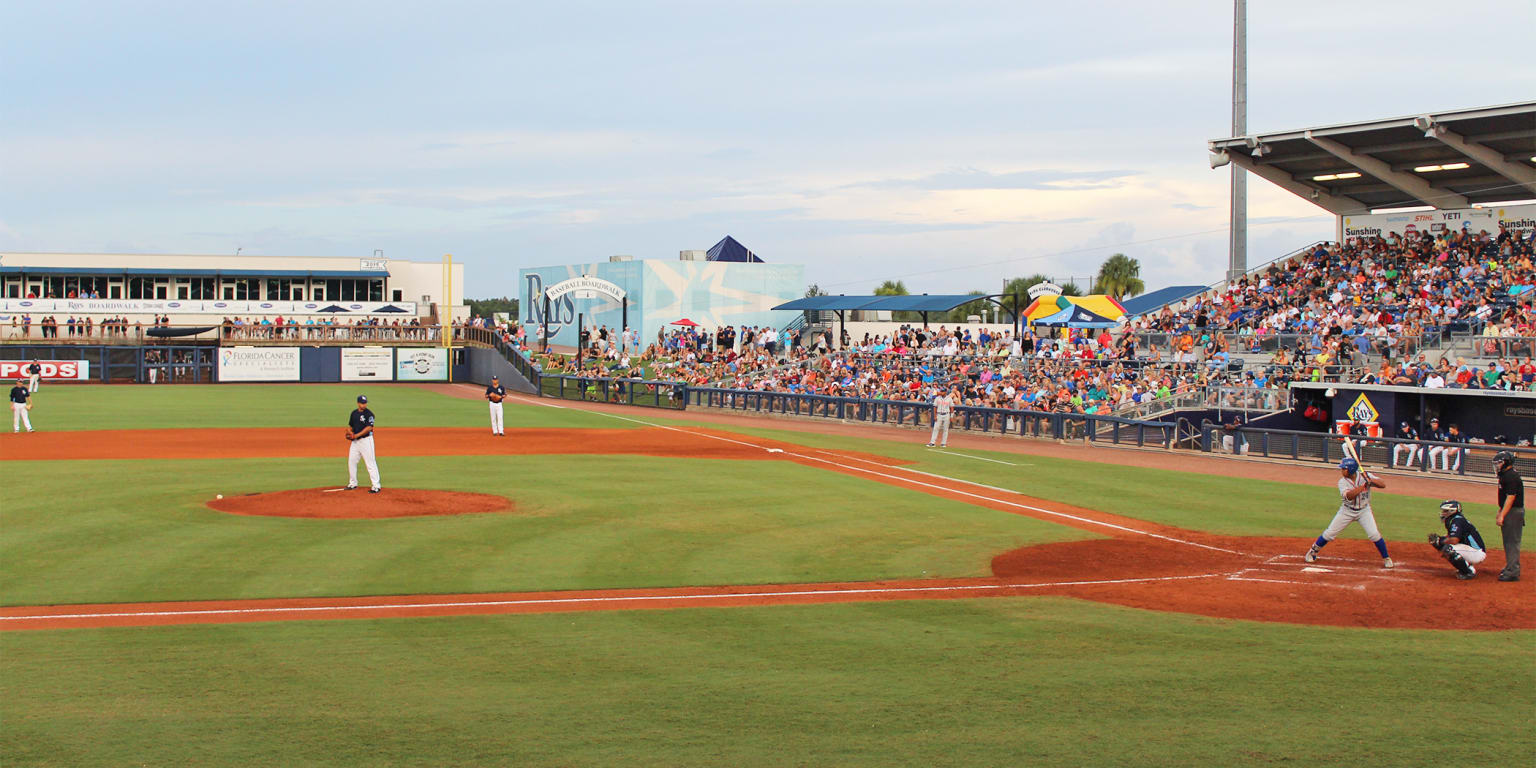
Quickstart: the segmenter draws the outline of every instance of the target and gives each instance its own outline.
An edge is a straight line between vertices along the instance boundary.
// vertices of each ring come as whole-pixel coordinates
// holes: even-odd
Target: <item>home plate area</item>
[[[1347,589],[1363,592],[1373,585],[1385,586],[1418,580],[1430,574],[1430,567],[1400,563],[1393,569],[1383,568],[1379,559],[1374,560],[1350,558],[1323,559],[1316,563],[1307,564],[1301,555],[1284,554],[1272,556],[1259,565],[1241,570],[1226,577],[1230,581],[1258,582]]]

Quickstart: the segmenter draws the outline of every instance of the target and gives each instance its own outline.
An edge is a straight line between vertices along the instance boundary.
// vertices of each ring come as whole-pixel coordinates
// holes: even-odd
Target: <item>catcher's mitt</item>
[[[1445,540],[1444,536],[1439,534],[1431,533],[1427,536],[1427,540],[1434,548],[1438,550],[1443,548]]]

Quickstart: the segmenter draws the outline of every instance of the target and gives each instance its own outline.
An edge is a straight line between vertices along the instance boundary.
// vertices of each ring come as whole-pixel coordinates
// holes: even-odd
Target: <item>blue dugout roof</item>
[[[1206,291],[1209,287],[1202,285],[1184,285],[1167,287],[1129,299],[1124,299],[1120,302],[1126,313],[1126,317],[1134,317],[1158,310],[1165,306],[1181,301]]]
[[[0,274],[157,277],[300,278],[377,278],[390,276],[387,271],[341,270],[284,270],[198,269],[37,267],[15,266],[0,266]]]
[[[775,310],[840,311],[847,310],[940,312],[949,310],[986,297],[977,295],[933,295],[923,294],[903,296],[855,295],[821,296],[801,298],[776,306]]]

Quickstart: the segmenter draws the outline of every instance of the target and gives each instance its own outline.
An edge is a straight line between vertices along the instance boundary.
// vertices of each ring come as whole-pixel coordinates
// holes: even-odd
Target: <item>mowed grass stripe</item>
[[[194,428],[218,427],[231,430],[230,440],[238,440],[238,430],[250,427],[291,427],[344,426],[359,394],[367,394],[381,430],[393,426],[489,427],[488,407],[484,401],[450,396],[415,385],[396,383],[325,384],[89,385],[44,385],[34,397],[33,424],[39,431],[75,431]],[[504,405],[505,427],[629,428],[637,426],[586,412],[510,402]],[[0,450],[26,450],[18,437],[17,443],[0,439]]]
[[[1491,673],[1456,709],[1467,722],[1503,723],[1536,701],[1531,632],[1471,634],[1333,629],[1220,621],[1049,598],[983,600],[445,619],[321,622],[0,634],[0,693],[7,704],[7,764],[390,765],[937,765],[1231,765],[1235,764],[1412,765],[1441,749],[1444,701],[1423,694],[1423,681],[1441,673],[1444,658]],[[1530,752],[1529,727],[1488,727],[1458,746],[1458,761],[1482,766]]]
[[[383,520],[322,520],[226,515],[203,506],[212,496],[341,484],[345,462],[290,459],[168,461],[8,462],[8,478],[30,490],[0,508],[0,599],[7,605],[422,593],[516,591],[987,576],[995,554],[1030,544],[1092,537],[1074,529],[789,463],[613,456],[474,456],[382,459],[385,486],[466,490],[504,495],[516,503],[515,513]],[[67,479],[89,472],[91,483],[73,488]]]

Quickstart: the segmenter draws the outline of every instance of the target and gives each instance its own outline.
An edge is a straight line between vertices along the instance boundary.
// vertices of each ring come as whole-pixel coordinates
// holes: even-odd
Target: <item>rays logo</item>
[[[524,322],[528,324],[547,323],[551,336],[561,327],[575,323],[577,314],[572,293],[550,301],[549,318],[544,318],[544,284],[540,275],[531,273],[525,276],[525,291],[521,305],[524,309]]]
[[[1378,421],[1379,413],[1363,392],[1347,410],[1347,414],[1352,420],[1365,423],[1373,423]]]

